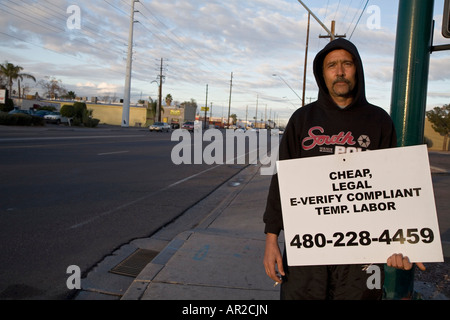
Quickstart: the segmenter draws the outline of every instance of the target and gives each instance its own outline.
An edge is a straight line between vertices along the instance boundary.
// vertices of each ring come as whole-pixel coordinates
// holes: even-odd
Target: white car
[[[155,122],[155,123],[149,126],[149,130],[152,131],[157,131],[162,132],[164,131],[169,132],[171,128],[169,124],[164,122]]]
[[[68,123],[69,121],[67,117],[63,117],[59,112],[51,112],[51,113],[44,116],[45,121],[47,122],[59,124],[62,123]]]

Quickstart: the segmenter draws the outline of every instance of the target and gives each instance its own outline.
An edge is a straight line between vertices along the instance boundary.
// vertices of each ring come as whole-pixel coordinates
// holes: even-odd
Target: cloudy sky
[[[212,106],[213,116],[227,116],[230,91],[230,79],[233,72],[233,84],[231,96],[231,112],[245,120],[247,109],[249,119],[255,116],[258,103],[258,118],[273,118],[286,121],[294,110],[301,106],[307,25],[307,12],[297,0],[209,0],[141,0],[135,4],[134,48],[131,90],[132,103],[140,99],[157,98],[158,88],[156,82],[162,58],[164,72],[163,97],[170,93],[175,101],[183,102],[195,99],[200,107],[206,103],[206,88],[208,84],[208,106]],[[79,96],[115,96],[123,98],[127,50],[132,0],[0,0],[0,63],[7,61],[25,68],[23,72],[32,74],[39,80],[47,76],[60,79],[67,89],[74,91]],[[329,27],[332,20],[336,20],[336,33],[345,34],[359,49],[365,65],[368,100],[389,112],[390,106],[398,0],[304,0],[305,4]],[[450,51],[433,53],[431,59],[427,110],[450,102]],[[317,97],[317,89],[311,68],[313,57],[330,40],[318,38],[326,33],[313,18],[311,22],[305,101],[309,102]],[[450,41],[440,36],[444,0],[435,0],[435,44],[444,44]],[[31,93],[43,90],[28,81]]]

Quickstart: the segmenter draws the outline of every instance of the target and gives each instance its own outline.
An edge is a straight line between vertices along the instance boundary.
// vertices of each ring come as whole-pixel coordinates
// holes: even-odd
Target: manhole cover
[[[133,277],[137,277],[140,272],[145,268],[145,266],[153,260],[159,252],[151,250],[143,249],[137,249],[137,250],[121,262],[116,266],[109,271],[112,273]]]

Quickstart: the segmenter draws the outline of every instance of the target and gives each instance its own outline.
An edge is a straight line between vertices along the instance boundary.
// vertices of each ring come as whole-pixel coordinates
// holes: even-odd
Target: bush
[[[8,112],[14,109],[14,103],[12,99],[7,98],[5,104],[0,104],[0,111],[7,112]]]
[[[85,103],[79,102],[75,102],[73,106],[74,108],[74,118],[78,118],[82,121],[84,115],[87,110],[87,107]]]
[[[32,116],[31,123],[31,125],[36,126],[44,126],[45,124],[45,119],[41,117],[36,116]]]
[[[43,118],[26,114],[19,113],[15,114],[9,114],[4,112],[0,112],[0,125],[21,126],[44,126],[45,122]]]
[[[75,109],[73,105],[63,105],[60,110],[61,115],[64,117],[71,118],[75,116]]]
[[[8,115],[9,117],[8,113],[0,111],[0,125],[8,125]]]
[[[73,118],[71,123],[72,123],[73,126],[80,126],[82,124],[82,120],[78,118]]]
[[[83,123],[85,127],[89,127],[91,128],[95,127],[99,124],[100,120],[99,119],[91,118],[86,118],[88,119],[84,119]]]
[[[100,120],[98,119],[92,118],[92,110],[88,110],[86,104],[81,102],[76,102],[72,105],[63,105],[60,110],[61,115],[68,118],[72,118],[71,123],[74,126],[79,126],[83,125],[91,128],[95,127],[99,124]]]
[[[33,116],[25,114],[19,113],[15,114],[12,114],[11,117],[13,125],[22,126],[29,126],[31,125],[32,117]]]
[[[52,106],[43,106],[36,109],[49,111],[53,112],[56,111],[56,108]]]

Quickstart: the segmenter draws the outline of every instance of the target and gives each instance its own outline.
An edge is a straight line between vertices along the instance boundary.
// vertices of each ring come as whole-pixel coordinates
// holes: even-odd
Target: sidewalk
[[[136,278],[123,296],[121,300],[169,300],[173,299],[200,300],[279,300],[279,288],[274,288],[274,282],[266,276],[262,262],[265,244],[264,225],[262,220],[269,183],[271,177],[259,175],[259,166],[250,165],[227,184],[215,191],[222,195],[220,203],[214,195],[211,196],[218,205],[195,229],[183,232],[174,238],[169,244]],[[190,210],[203,210],[210,205],[202,202]],[[231,187],[236,188],[223,199],[223,191]],[[164,237],[156,233],[155,238]]]
[[[266,276],[262,262],[264,253],[265,239],[262,217],[271,176],[262,176],[259,171],[260,167],[252,165],[240,172],[232,181],[216,190],[212,195],[195,206],[181,218],[180,224],[187,223],[189,216],[208,209],[210,214],[194,228],[176,235],[173,239],[137,276],[123,296],[121,300],[275,300],[279,300],[279,286],[274,287],[274,282]],[[415,289],[425,300],[449,300],[431,283],[415,282]],[[155,240],[167,238],[163,233],[172,231],[163,229],[153,237]],[[448,243],[444,248],[444,256],[449,257]],[[230,192],[230,187],[235,187],[234,191]]]

